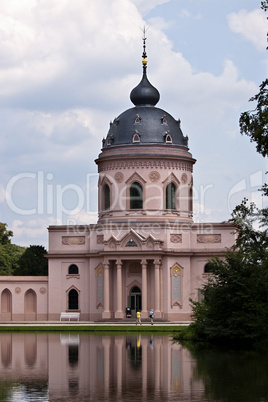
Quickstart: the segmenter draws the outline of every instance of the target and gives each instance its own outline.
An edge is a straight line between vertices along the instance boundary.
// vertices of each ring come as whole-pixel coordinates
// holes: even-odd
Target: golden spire
[[[150,28],[148,28],[146,29],[144,25],[143,32],[143,46],[142,63],[144,71],[146,71],[147,66],[147,62],[146,45],[146,39],[147,39],[145,35],[147,30]]]

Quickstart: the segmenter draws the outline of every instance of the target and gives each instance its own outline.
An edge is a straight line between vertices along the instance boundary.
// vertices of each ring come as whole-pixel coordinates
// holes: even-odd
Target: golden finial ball
[[[144,66],[147,65],[147,60],[145,57],[143,60],[142,58],[142,63]]]

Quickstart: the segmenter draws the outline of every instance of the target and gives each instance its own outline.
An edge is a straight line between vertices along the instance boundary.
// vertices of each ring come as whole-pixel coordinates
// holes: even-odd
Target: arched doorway
[[[2,319],[3,321],[8,320],[6,321],[11,321],[12,307],[12,295],[9,289],[4,289],[1,295],[1,311]]]
[[[69,291],[68,298],[68,310],[78,310],[79,308],[79,303],[78,292],[74,289],[73,288]]]
[[[136,317],[136,313],[139,309],[140,312],[142,309],[142,300],[141,289],[137,286],[135,286],[131,288],[129,296],[129,304],[131,309],[131,313],[132,317]]]

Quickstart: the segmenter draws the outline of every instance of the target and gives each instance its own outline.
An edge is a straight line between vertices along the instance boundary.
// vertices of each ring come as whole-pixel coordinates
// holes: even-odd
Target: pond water
[[[50,333],[30,334],[0,333],[0,401],[132,401],[181,401],[264,402],[268,401],[268,353],[251,352],[210,351],[191,352],[168,336],[152,335],[66,334]]]

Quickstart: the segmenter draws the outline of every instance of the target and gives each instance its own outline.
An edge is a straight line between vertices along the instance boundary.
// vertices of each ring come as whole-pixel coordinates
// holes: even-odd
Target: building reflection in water
[[[195,364],[188,350],[175,343],[167,336],[139,335],[122,335],[118,336],[77,334],[0,334],[1,348],[1,366],[0,370],[1,380],[31,384],[38,383],[40,387],[48,388],[49,400],[55,400],[60,397],[69,400],[75,400],[81,398],[116,400],[130,398],[134,401],[141,399],[167,400],[184,395],[189,397],[196,386],[202,393],[202,383],[193,380],[192,375]]]

